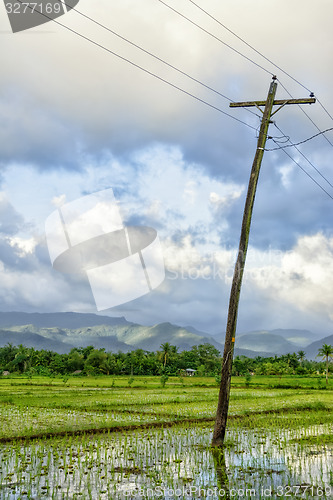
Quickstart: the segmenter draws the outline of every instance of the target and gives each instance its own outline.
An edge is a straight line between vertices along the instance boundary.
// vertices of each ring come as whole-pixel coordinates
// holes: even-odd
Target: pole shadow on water
[[[217,478],[217,482],[218,488],[221,493],[218,498],[231,500],[230,499],[229,486],[229,482],[226,470],[225,455],[223,447],[212,447],[211,452],[213,457],[216,474]]]

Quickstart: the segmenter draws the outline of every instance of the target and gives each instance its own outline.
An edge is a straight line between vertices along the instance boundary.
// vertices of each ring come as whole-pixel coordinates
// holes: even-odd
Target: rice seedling
[[[5,500],[34,499],[66,499],[185,498],[288,498],[331,498],[333,490],[331,469],[333,449],[331,434],[331,420],[332,400],[330,392],[306,388],[299,390],[252,387],[234,388],[232,392],[227,440],[223,452],[211,449],[212,424],[216,407],[217,388],[185,384],[171,387],[169,382],[162,388],[159,379],[154,387],[150,380],[138,388],[128,386],[128,380],[106,386],[102,380],[97,388],[95,381],[84,380],[86,387],[71,386],[71,381],[46,387],[42,379],[39,386],[33,378],[29,387],[0,381],[0,498]]]

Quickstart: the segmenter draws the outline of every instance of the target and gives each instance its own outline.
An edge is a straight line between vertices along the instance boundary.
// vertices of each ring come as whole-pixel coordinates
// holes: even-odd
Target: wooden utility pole
[[[255,101],[235,103],[231,103],[229,107],[244,107],[255,106],[263,113],[255,157],[253,163],[249,183],[242,224],[240,239],[238,256],[235,266],[229,302],[229,306],[223,358],[221,374],[221,381],[215,426],[212,443],[213,446],[222,446],[224,441],[228,414],[231,376],[235,341],[238,307],[242,281],[248,245],[251,221],[254,202],[261,164],[264,153],[271,116],[288,104],[309,104],[313,103],[317,100],[313,97],[306,99],[274,100],[277,88],[276,77],[274,76],[270,86],[266,101]],[[273,114],[272,111],[274,105],[280,106]],[[260,106],[265,106],[262,112]]]

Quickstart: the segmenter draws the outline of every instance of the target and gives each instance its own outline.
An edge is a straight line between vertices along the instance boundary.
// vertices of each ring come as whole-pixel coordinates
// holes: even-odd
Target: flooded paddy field
[[[0,498],[9,500],[30,499],[110,499],[143,498],[185,499],[254,498],[333,498],[332,392],[312,389],[291,389],[233,388],[228,430],[223,451],[211,449],[214,414],[216,410],[217,386],[198,387],[194,385],[165,388],[150,387],[113,389],[100,387],[80,388],[68,386],[57,385],[53,387],[13,385],[8,384],[1,387]]]

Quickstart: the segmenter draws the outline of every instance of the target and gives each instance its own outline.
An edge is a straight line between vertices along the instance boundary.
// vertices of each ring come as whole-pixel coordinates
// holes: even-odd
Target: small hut
[[[186,375],[189,376],[193,376],[197,370],[189,368],[184,371],[186,371]]]

